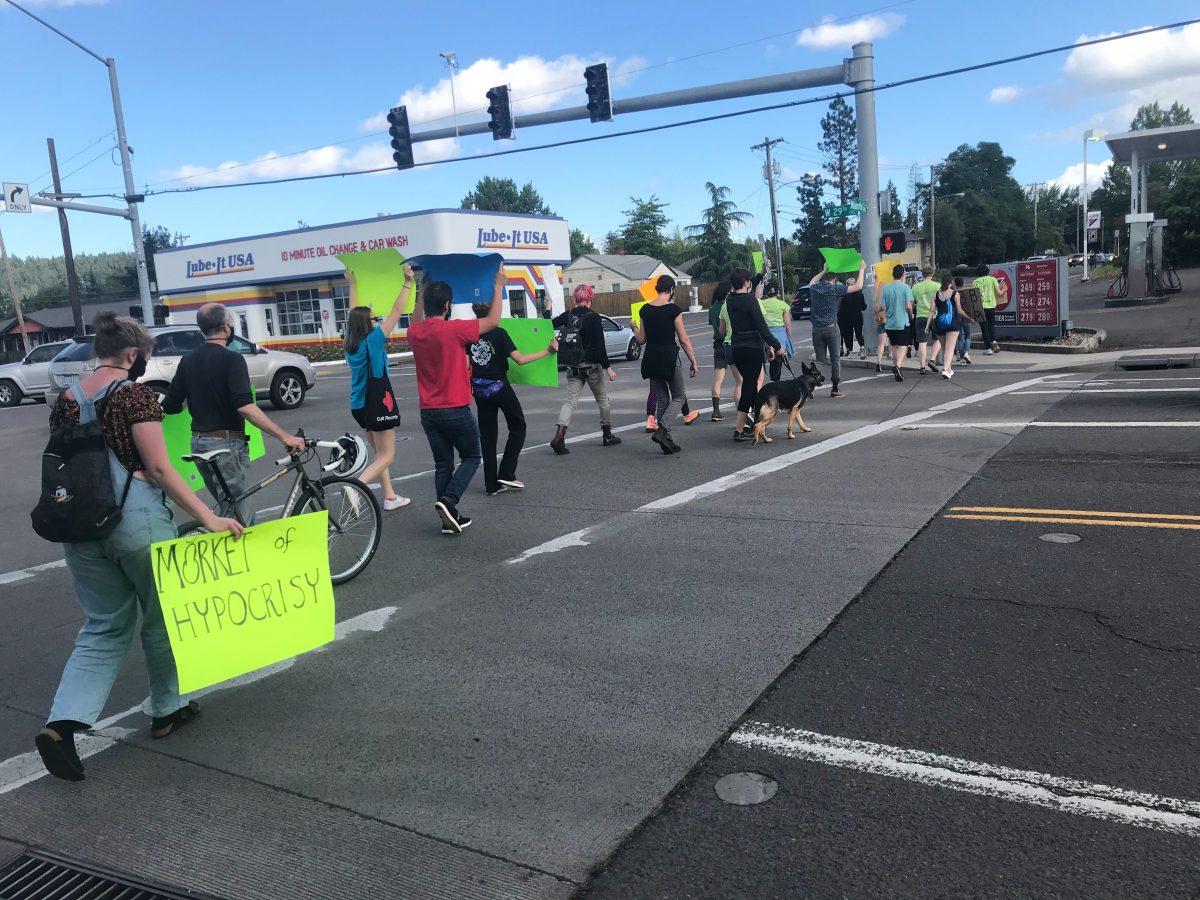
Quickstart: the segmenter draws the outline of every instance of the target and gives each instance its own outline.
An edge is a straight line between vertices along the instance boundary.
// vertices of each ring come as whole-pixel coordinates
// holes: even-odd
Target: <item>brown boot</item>
[[[611,425],[602,424],[602,433],[603,431],[602,445],[606,447],[611,446],[618,445],[621,443],[621,439],[613,434],[612,431]]]
[[[562,425],[557,425],[554,438],[550,441],[549,445],[556,455],[565,455],[570,452],[565,443],[567,428]]]

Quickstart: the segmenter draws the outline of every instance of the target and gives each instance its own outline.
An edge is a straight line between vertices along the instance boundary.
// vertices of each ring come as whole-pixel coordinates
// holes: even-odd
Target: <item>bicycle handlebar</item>
[[[310,450],[315,448],[334,449],[339,446],[336,442],[324,441],[313,439],[305,439],[306,449]],[[277,466],[289,465],[295,458],[292,454],[288,455],[274,461]],[[325,466],[324,468],[328,470],[331,466]],[[298,436],[303,436],[302,433]]]

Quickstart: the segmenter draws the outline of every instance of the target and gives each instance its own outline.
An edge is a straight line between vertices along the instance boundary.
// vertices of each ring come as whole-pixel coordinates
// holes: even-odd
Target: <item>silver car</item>
[[[606,352],[610,359],[624,358],[632,361],[640,358],[642,351],[641,345],[637,343],[631,328],[622,325],[611,318],[602,314],[598,314],[601,319],[605,342]],[[555,333],[561,337],[561,328]]]
[[[245,355],[251,384],[260,398],[266,395],[277,409],[292,409],[302,404],[306,393],[315,385],[316,371],[308,359],[298,354],[265,349],[239,336],[233,336],[228,346],[230,350]],[[182,356],[205,343],[203,335],[195,326],[166,326],[148,329],[154,338],[155,346],[145,374],[139,381],[162,395],[166,392]],[[47,402],[54,403],[60,393],[95,369],[94,335],[77,339],[59,353],[49,366],[49,385],[46,392]]]
[[[10,407],[18,404],[27,397],[37,400],[44,399],[49,383],[49,366],[54,357],[71,342],[66,340],[42,344],[34,348],[19,362],[0,366],[0,407]]]

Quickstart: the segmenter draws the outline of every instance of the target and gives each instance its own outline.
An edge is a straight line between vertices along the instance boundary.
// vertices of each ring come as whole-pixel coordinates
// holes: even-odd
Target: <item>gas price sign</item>
[[[1045,326],[1058,324],[1058,267],[1055,259],[1030,262],[1022,262],[1017,264],[1017,324],[1023,326]]]

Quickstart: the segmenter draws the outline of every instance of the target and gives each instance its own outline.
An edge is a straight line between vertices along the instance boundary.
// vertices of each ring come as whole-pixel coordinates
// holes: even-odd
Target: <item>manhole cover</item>
[[[1080,535],[1069,533],[1048,533],[1040,536],[1040,540],[1048,542],[1066,544],[1077,542],[1081,540]]]
[[[738,805],[753,805],[771,799],[778,790],[778,783],[761,773],[751,772],[739,772],[727,775],[718,780],[715,786],[716,793],[720,799],[728,803]]]

